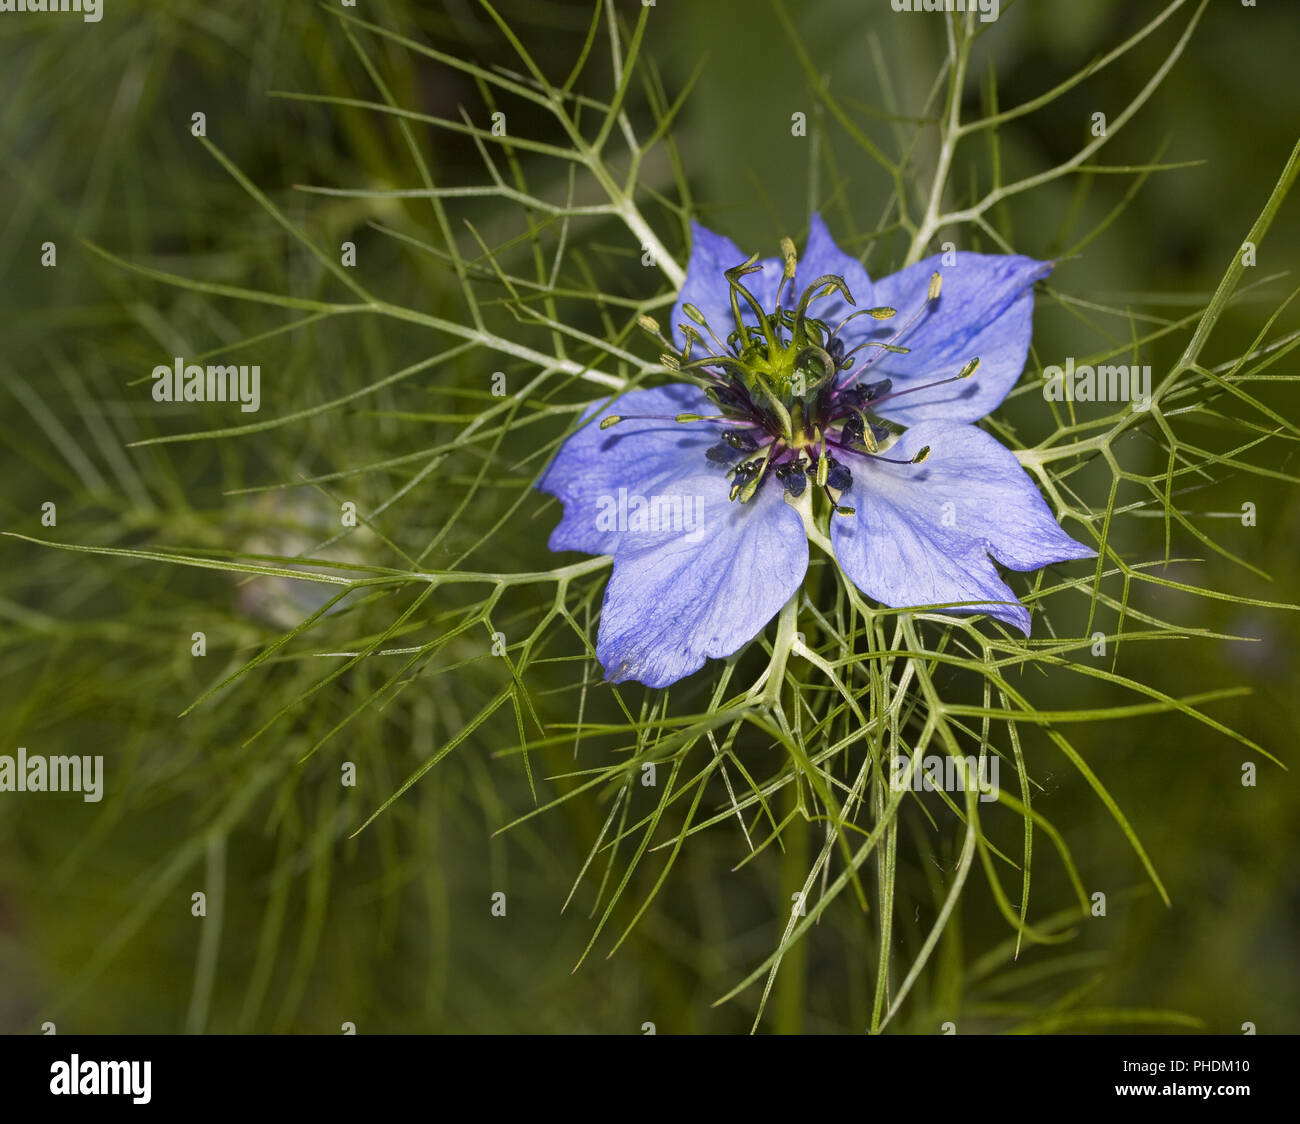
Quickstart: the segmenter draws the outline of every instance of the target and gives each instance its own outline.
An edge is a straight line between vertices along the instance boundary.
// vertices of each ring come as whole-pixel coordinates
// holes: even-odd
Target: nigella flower
[[[1032,287],[1052,266],[1026,257],[958,252],[949,267],[936,256],[873,283],[860,263],[838,248],[816,214],[802,259],[785,239],[782,259],[746,258],[732,242],[696,224],[687,276],[672,313],[672,341],[647,316],[641,323],[667,351],[660,361],[689,380],[591,404],[537,486],[562,500],[565,515],[550,537],[550,549],[613,555],[596,649],[609,681],[666,686],[753,639],[799,588],[809,563],[805,521],[828,512],[830,540],[841,571],[864,593],[888,608],[946,605],[945,612],[983,612],[1029,634],[1030,614],[1000,577],[993,561],[1022,572],[1095,553],[1065,534],[1014,455],[973,423],[999,406],[1022,371],[1031,336]]]

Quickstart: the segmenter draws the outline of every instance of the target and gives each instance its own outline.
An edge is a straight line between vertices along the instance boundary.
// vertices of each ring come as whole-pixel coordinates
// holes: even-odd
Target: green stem
[[[801,1034],[806,1000],[807,966],[807,939],[801,939],[794,942],[783,957],[774,987],[774,1031],[779,1034]],[[794,815],[780,836],[784,848],[781,861],[781,879],[782,901],[787,909],[797,909],[795,896],[803,891],[809,868],[809,833],[813,825],[801,815]],[[788,791],[786,814],[799,810],[799,787],[791,784]]]

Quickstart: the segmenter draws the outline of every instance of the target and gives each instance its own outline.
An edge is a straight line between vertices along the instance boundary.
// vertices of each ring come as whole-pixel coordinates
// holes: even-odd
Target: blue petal
[[[701,311],[712,329],[723,342],[736,327],[731,304],[731,290],[723,272],[745,262],[748,257],[730,239],[709,230],[698,223],[692,222],[692,250],[684,283],[673,308],[670,339],[684,347],[687,337],[680,332],[680,324],[691,322],[683,311],[683,304],[691,303]],[[762,271],[743,278],[741,282],[756,298],[765,312],[773,307],[782,272],[782,264],[778,258],[759,260]],[[757,326],[757,316],[742,298],[740,305],[743,322]],[[716,354],[717,346],[705,331],[699,330]]]
[[[882,403],[878,412],[908,427],[929,418],[971,423],[991,413],[1002,402],[1023,371],[1032,332],[1033,283],[1051,273],[1052,264],[1017,255],[989,255],[957,251],[953,266],[944,266],[940,254],[875,282],[872,303],[897,309],[895,318],[881,323],[864,317],[849,324],[842,335],[849,349],[865,339],[888,340],[922,309],[921,316],[899,342],[911,349],[907,354],[886,353],[870,346],[857,353],[856,372],[870,362],[869,372],[860,376],[863,382],[889,377],[896,392],[956,375],[971,358],[980,358],[979,370],[966,380],[908,394]],[[936,271],[943,277],[940,297],[926,306],[930,278]]]
[[[783,301],[787,307],[796,306],[805,288],[824,274],[843,277],[856,305],[851,307],[838,291],[809,305],[809,315],[826,323],[832,330],[851,313],[874,305],[873,286],[865,269],[857,259],[841,251],[834,241],[820,215],[814,212],[811,219],[809,237],[797,267],[793,295]],[[873,325],[877,322],[861,317],[866,324]],[[849,339],[847,331],[844,338]]]
[[[931,451],[924,463],[899,465],[866,458],[850,459],[853,482],[843,502],[856,508],[856,515],[832,517],[831,538],[842,571],[866,594],[890,608],[907,608],[951,602],[970,602],[961,612],[985,612],[1030,634],[1030,615],[998,575],[989,555],[1010,569],[1028,572],[1051,563],[1096,556],[1093,550],[1073,540],[1059,527],[1030,477],[1011,453],[987,433],[970,425],[928,421],[908,430],[885,455],[904,460],[928,445]],[[989,605],[986,600],[1009,601],[1011,605]]]
[[[716,409],[699,388],[689,384],[674,384],[659,388],[631,391],[612,402],[608,399],[588,405],[581,418],[586,424],[567,439],[536,487],[562,500],[565,515],[548,540],[551,551],[574,550],[595,554],[613,553],[621,537],[616,521],[609,518],[612,507],[616,512],[620,488],[629,496],[653,496],[675,480],[696,475],[706,463],[705,451],[718,440],[713,426],[677,423],[671,419],[679,413],[712,414]],[[666,415],[669,420],[638,420],[631,417],[606,431],[599,428],[599,419],[611,415]],[[714,480],[725,496],[728,486],[721,470]]]
[[[726,658],[754,638],[798,589],[808,566],[807,541],[799,514],[784,501],[782,489],[769,480],[749,504],[728,501],[726,479],[706,472],[674,484],[660,493],[661,510],[676,510],[673,505],[680,499],[682,516],[675,527],[627,532],[619,544],[602,611],[596,653],[612,684],[632,679],[651,687],[664,687],[698,670],[708,658]]]

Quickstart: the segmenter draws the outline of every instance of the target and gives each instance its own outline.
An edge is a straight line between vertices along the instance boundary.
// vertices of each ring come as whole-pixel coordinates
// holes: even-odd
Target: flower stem
[[[785,953],[774,985],[773,1004],[773,1030],[779,1034],[801,1034],[806,998],[808,939],[801,939],[794,942]],[[799,908],[797,895],[802,893],[808,877],[809,861],[809,835],[812,825],[803,815],[793,815],[781,835],[783,850],[780,867],[781,901],[786,909],[793,910]],[[799,789],[798,784],[789,786],[786,813],[797,812],[799,805]]]

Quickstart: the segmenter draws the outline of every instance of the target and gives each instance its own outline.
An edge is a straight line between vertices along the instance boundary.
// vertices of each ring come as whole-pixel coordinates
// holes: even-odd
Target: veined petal
[[[808,239],[796,271],[793,295],[784,302],[789,307],[795,306],[807,285],[827,274],[843,278],[856,303],[852,307],[838,291],[811,303],[808,310],[809,315],[826,323],[832,330],[851,313],[874,306],[873,286],[865,269],[857,259],[840,250],[819,214],[813,212]],[[876,326],[879,322],[862,317],[867,325]],[[847,332],[843,338],[850,338]]]
[[[1096,556],[1094,551],[1068,536],[1056,522],[1035,485],[1011,452],[977,427],[944,422],[924,422],[909,429],[885,455],[906,460],[928,445],[930,456],[920,464],[895,464],[867,458],[850,459],[853,482],[843,502],[856,508],[856,515],[832,517],[831,538],[841,569],[865,593],[888,607],[900,608],[969,601],[964,608],[944,611],[987,613],[1030,634],[1030,615],[998,575],[989,555],[1010,569],[1028,571],[1056,562]],[[988,601],[1014,602],[996,606]]]
[[[875,282],[872,302],[898,309],[895,319],[881,323],[862,317],[848,325],[842,335],[849,350],[864,340],[887,341],[919,310],[924,309],[916,323],[897,342],[911,349],[907,354],[887,353],[871,346],[859,352],[855,372],[871,364],[869,372],[861,375],[863,383],[889,377],[893,394],[956,375],[969,360],[978,356],[981,364],[973,377],[882,401],[879,413],[908,427],[929,418],[971,423],[991,413],[1004,399],[1023,371],[1032,332],[1033,283],[1049,274],[1054,265],[1018,255],[993,255],[957,252],[954,265],[945,267],[939,254]],[[940,297],[927,305],[926,299],[933,273],[942,275]]]
[[[749,503],[729,502],[725,481],[706,472],[668,486],[658,497],[657,526],[629,531],[619,543],[603,606],[596,653],[611,683],[636,680],[650,687],[664,687],[698,670],[708,658],[726,658],[756,636],[798,589],[808,566],[807,539],[798,513],[784,501],[782,489],[769,481]]]
[[[685,280],[672,311],[671,339],[683,347],[688,340],[680,330],[681,323],[692,323],[682,309],[687,302],[700,310],[712,329],[723,342],[736,327],[731,304],[731,289],[724,272],[742,264],[749,258],[729,238],[715,233],[696,222],[692,222],[692,249]],[[756,262],[763,270],[743,278],[741,282],[754,296],[762,308],[771,311],[784,267],[779,259],[771,258]],[[759,321],[748,303],[741,299],[739,303],[743,322],[755,327]],[[703,329],[699,329],[709,347],[716,353],[717,346]]]
[[[624,510],[635,497],[652,497],[676,480],[698,475],[706,464],[705,451],[718,440],[714,427],[671,420],[680,413],[712,414],[717,410],[700,389],[690,384],[672,384],[664,387],[627,392],[611,404],[610,398],[588,405],[581,418],[586,424],[567,439],[536,486],[561,500],[565,515],[549,537],[550,550],[575,550],[595,554],[613,553],[622,535],[618,515],[621,495]],[[629,418],[608,429],[599,429],[600,420],[610,415],[665,415],[667,420]],[[721,468],[712,481],[726,499],[728,485]]]

